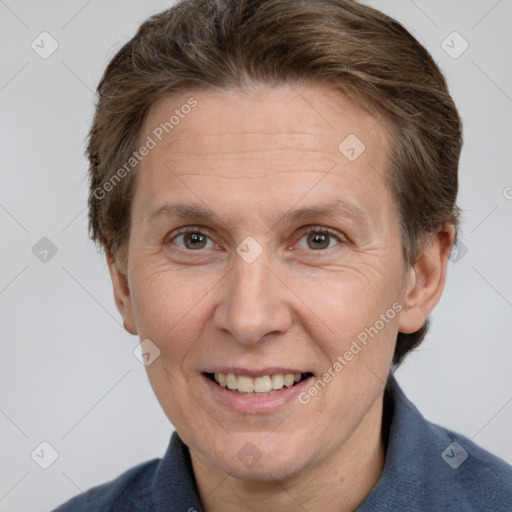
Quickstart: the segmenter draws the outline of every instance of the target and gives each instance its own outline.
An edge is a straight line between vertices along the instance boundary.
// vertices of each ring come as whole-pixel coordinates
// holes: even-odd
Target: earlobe
[[[114,297],[117,308],[123,319],[123,325],[126,331],[136,336],[137,331],[134,319],[133,310],[133,305],[127,277],[119,269],[114,257],[110,253],[107,256],[107,261],[113,286]]]
[[[454,227],[450,225],[444,227],[425,241],[421,249],[415,265],[409,271],[403,299],[403,306],[398,325],[398,331],[405,333],[413,333],[420,329],[440,299],[444,288],[449,257],[454,239]]]

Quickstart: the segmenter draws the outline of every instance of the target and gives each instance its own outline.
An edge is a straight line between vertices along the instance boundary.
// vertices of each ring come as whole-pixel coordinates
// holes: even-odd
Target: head
[[[406,355],[421,342],[428,328],[428,316],[442,294],[448,256],[458,230],[457,169],[462,142],[461,123],[442,74],[426,50],[397,22],[371,8],[349,0],[303,1],[188,0],[146,21],[109,64],[98,87],[99,97],[88,146],[91,180],[89,204],[91,237],[104,248],[112,277],[116,302],[128,331],[157,346],[161,355],[147,367],[149,378],[162,407],[186,443],[225,470],[244,476],[289,475],[307,464],[314,464],[348,441],[374,410],[391,366],[398,366]],[[231,370],[255,375],[295,371],[307,377],[294,400],[278,409],[240,412],[209,397],[213,384],[209,376]],[[252,442],[263,456],[273,454],[264,470],[242,464],[235,454]]]

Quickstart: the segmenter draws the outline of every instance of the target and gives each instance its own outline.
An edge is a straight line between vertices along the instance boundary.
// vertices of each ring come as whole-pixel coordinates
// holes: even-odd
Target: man
[[[353,1],[188,0],[148,20],[110,62],[98,88],[99,99],[88,145],[91,179],[89,203],[91,237],[105,249],[117,305],[127,331],[139,336],[149,356],[159,354],[146,367],[152,388],[176,432],[163,459],[145,463],[67,503],[57,510],[366,511],[510,510],[512,502],[512,468],[463,436],[427,422],[404,396],[392,374],[408,352],[421,342],[428,328],[428,317],[443,292],[448,258],[458,230],[457,170],[462,141],[460,119],[439,69],[423,47],[393,19]]]

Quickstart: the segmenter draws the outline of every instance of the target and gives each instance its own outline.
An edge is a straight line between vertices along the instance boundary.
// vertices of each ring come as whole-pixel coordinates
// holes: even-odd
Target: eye
[[[214,247],[215,245],[210,239],[210,246],[208,246],[209,237],[199,229],[194,227],[185,228],[180,232],[170,239],[169,239],[167,243],[175,242],[181,249],[194,251],[199,250],[206,249],[210,247]],[[177,242],[181,240],[181,244]]]
[[[323,251],[341,243],[345,240],[344,237],[328,229],[317,226],[313,226],[306,229],[299,242],[299,248],[317,251]],[[184,228],[172,237],[165,241],[166,244],[174,243],[181,249],[185,251],[193,252],[215,247],[217,245],[199,227],[193,227]],[[305,245],[300,243],[305,239]]]
[[[299,248],[311,249],[315,251],[329,249],[343,241],[344,238],[328,229],[315,226],[307,228],[304,236],[300,240],[306,239],[306,247],[303,246]]]

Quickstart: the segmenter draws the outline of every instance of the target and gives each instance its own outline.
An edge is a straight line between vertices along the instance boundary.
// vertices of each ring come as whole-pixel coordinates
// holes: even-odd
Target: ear
[[[398,325],[399,332],[410,333],[418,331],[422,326],[430,313],[439,301],[443,291],[446,277],[448,262],[455,236],[455,229],[451,224],[443,227],[436,233],[424,241],[415,265],[409,271],[403,299],[403,308],[400,314]]]
[[[136,336],[137,332],[133,312],[133,305],[126,275],[121,272],[114,258],[111,254],[107,254],[107,261],[112,281],[115,301],[117,308],[123,319],[123,325],[126,331]]]

